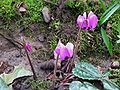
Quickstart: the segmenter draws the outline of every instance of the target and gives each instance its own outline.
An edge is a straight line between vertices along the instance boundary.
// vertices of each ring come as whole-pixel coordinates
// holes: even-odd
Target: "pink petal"
[[[85,19],[84,16],[79,15],[77,19],[77,24],[80,28],[84,28],[82,27],[83,25],[83,23]]]
[[[66,48],[67,48],[69,53],[69,57],[72,57],[73,56],[73,52],[74,46],[72,43],[68,42],[66,46]]]
[[[70,57],[69,53],[67,48],[61,48],[60,53],[60,58],[61,60],[65,60],[66,57]]]
[[[91,11],[90,12],[88,15],[88,18],[93,15],[95,14]]]
[[[57,54],[60,55],[60,47],[58,47],[53,51]]]
[[[91,11],[88,16],[89,24],[90,29],[94,29],[97,25],[98,21],[98,17]]]
[[[54,53],[54,57],[56,60],[58,55],[60,55],[60,50],[65,47],[61,42],[61,40],[59,40],[59,41],[56,48],[55,48]],[[59,56],[59,57],[60,57],[61,56]]]
[[[83,15],[85,19],[87,19],[87,15],[85,11]]]
[[[59,41],[57,46],[55,50],[54,51],[54,58],[57,59],[58,54],[59,56],[60,61],[61,60],[65,60],[66,56],[67,57],[69,58],[73,56],[73,51],[74,45],[71,43],[67,43],[67,45],[65,46],[60,42],[62,41]]]
[[[88,28],[88,24],[87,20],[84,20],[82,27],[82,28],[86,28],[87,31]]]
[[[57,45],[57,47],[65,47],[65,45],[61,43],[61,41],[60,39]]]

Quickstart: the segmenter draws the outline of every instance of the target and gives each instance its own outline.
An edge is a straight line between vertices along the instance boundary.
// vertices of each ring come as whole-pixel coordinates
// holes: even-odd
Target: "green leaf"
[[[33,75],[31,71],[25,70],[23,67],[15,66],[15,68],[12,73],[6,74],[4,73],[0,75],[0,76],[5,82],[5,83],[9,84],[13,82],[13,80],[14,80],[18,78],[26,76],[30,76]]]
[[[113,54],[112,49],[112,43],[110,42],[108,37],[104,29],[102,27],[101,30],[102,37],[106,46],[107,46],[107,48],[111,56]]]
[[[120,40],[117,40],[117,43],[120,43]]]
[[[104,12],[104,13],[100,18],[99,22],[99,26],[100,26],[109,19],[112,14],[114,14],[115,11],[120,8],[120,4],[115,3],[114,5],[113,5]]]
[[[91,64],[84,62],[78,62],[75,66],[75,67],[72,71],[74,75],[78,77],[83,79],[94,80],[100,80],[102,78],[102,74],[100,74],[98,70]]]
[[[33,0],[25,0],[25,2],[31,5],[33,4]]]
[[[119,19],[117,30],[120,36],[120,21]]]
[[[72,8],[74,5],[74,1],[72,0],[68,0],[65,2],[65,6],[66,5]]]
[[[7,85],[1,77],[0,80],[0,90],[11,90]]]
[[[99,0],[104,11],[106,11],[106,7],[104,1],[103,0]]]
[[[108,80],[102,80],[103,84],[105,90],[120,90],[120,87],[118,86],[114,83]]]
[[[78,81],[74,81],[70,84],[69,89],[70,90],[100,90],[98,89],[90,83],[86,82],[84,82],[82,83]]]

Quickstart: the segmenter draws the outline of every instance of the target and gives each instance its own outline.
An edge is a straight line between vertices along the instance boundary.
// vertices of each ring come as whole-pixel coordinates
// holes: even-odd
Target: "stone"
[[[49,23],[51,19],[50,16],[50,12],[48,8],[46,7],[44,7],[42,11],[43,17],[46,23]]]
[[[113,61],[112,66],[110,67],[114,68],[118,68],[120,65],[119,61]]]

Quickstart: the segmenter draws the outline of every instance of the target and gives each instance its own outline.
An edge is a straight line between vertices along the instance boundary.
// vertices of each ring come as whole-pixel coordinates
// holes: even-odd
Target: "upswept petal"
[[[95,15],[91,10],[88,15],[88,18],[90,18],[90,16]]]
[[[59,41],[56,48],[58,47],[62,47],[61,48],[66,46],[60,42],[62,41],[60,39]]]
[[[68,50],[70,57],[74,56],[73,55],[73,53],[74,45],[72,43],[68,42],[66,45],[66,47]]]
[[[98,18],[91,10],[89,14],[88,13],[89,26],[91,29],[91,30],[95,28],[97,26],[98,20]]]
[[[84,16],[79,15],[77,19],[77,25],[81,28],[83,28],[83,23],[85,20]]]
[[[87,19],[87,15],[85,11],[83,15],[85,19]]]

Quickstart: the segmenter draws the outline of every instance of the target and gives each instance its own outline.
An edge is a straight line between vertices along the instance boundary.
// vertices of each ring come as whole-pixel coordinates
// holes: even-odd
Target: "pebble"
[[[46,23],[49,23],[51,18],[50,17],[50,12],[48,8],[46,7],[44,7],[42,11],[43,17]]]
[[[120,65],[119,61],[114,61],[111,67],[114,68],[118,68]]]
[[[38,36],[38,40],[41,42],[44,42],[44,36],[42,34]]]

